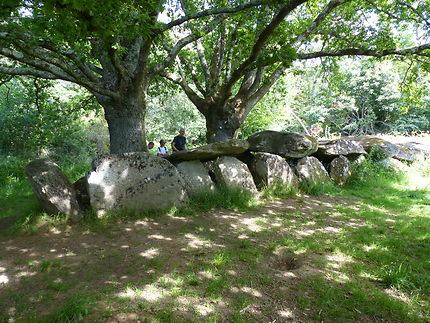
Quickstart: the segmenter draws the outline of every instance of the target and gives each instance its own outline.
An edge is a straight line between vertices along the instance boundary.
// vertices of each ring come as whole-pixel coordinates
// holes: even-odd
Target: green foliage
[[[367,156],[369,157],[360,162],[353,163],[352,171],[352,175],[348,180],[347,185],[353,187],[370,187],[376,184],[391,182],[400,180],[402,175],[389,169],[381,163],[373,159],[372,156]]]
[[[288,112],[286,107],[291,103],[287,102],[292,98],[286,94],[286,88],[288,85],[285,80],[280,80],[275,87],[273,87],[269,93],[252,109],[245,121],[241,126],[239,136],[242,138],[246,138],[260,131],[267,130],[275,130],[279,131],[283,128],[285,123],[288,118]]]
[[[210,190],[202,191],[195,195],[190,198],[189,205],[190,208],[200,211],[207,211],[219,207],[228,209],[233,210],[246,210],[256,205],[257,201],[251,192],[238,188],[219,187],[213,191]]]
[[[279,181],[275,182],[275,183],[268,187],[263,188],[261,192],[261,197],[269,200],[280,199],[290,198],[296,196],[298,193],[298,188],[297,188],[293,185],[286,185]]]
[[[309,130],[313,125],[318,125],[325,130],[325,135],[335,134],[348,135],[353,135],[398,132],[416,132],[429,130],[430,118],[428,103],[429,88],[428,83],[430,79],[416,64],[412,68],[403,62],[389,61],[339,59],[335,61],[325,61],[317,66],[306,66],[306,64],[296,66],[296,73],[287,74],[285,78],[288,86],[281,85],[284,89],[284,95],[290,97],[288,105],[302,120]],[[302,127],[292,115],[285,127],[290,131],[303,132]]]
[[[337,187],[332,181],[327,182],[309,183],[305,181],[304,181],[300,183],[300,190],[307,194],[315,196],[337,193],[341,190]]]
[[[170,143],[177,134],[180,128],[184,128],[186,132],[187,142],[187,149],[206,144],[205,130],[205,121],[203,117],[189,100],[183,92],[179,92],[177,89],[173,89],[165,93],[161,93],[156,97],[150,99],[148,105],[146,117],[147,141],[154,141],[157,147],[159,141],[162,139],[166,140],[168,149],[171,153]]]
[[[420,276],[415,274],[412,270],[411,266],[405,263],[396,264],[392,262],[391,264],[383,266],[380,276],[381,281],[383,285],[387,288],[393,288],[397,290],[404,291],[413,291],[419,289],[420,283]]]
[[[84,134],[82,118],[90,116],[88,110],[96,109],[93,100],[85,94],[77,92],[75,88],[66,87],[46,81],[26,79],[15,79],[0,88],[0,116],[0,153],[7,155],[19,155],[33,158],[43,153],[48,153],[58,158],[65,155],[86,156],[93,150],[92,145]]]

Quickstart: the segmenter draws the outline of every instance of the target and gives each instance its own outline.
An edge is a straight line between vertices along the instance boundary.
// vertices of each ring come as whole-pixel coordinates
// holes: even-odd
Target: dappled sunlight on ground
[[[67,226],[48,229],[35,235],[10,238],[0,237],[0,311],[7,313],[12,320],[24,319],[32,314],[43,315],[56,310],[71,294],[86,293],[96,301],[86,321],[115,322],[143,321],[163,317],[167,321],[208,320],[231,321],[238,317],[246,321],[275,322],[295,321],[300,322],[314,321],[311,315],[313,308],[299,309],[297,285],[313,277],[321,277],[332,285],[344,284],[358,279],[345,269],[357,265],[357,260],[349,255],[346,247],[342,250],[334,250],[328,242],[339,241],[346,244],[359,231],[378,228],[377,216],[372,223],[361,216],[362,206],[357,200],[328,197],[312,197],[304,195],[291,199],[274,201],[248,212],[237,212],[220,209],[207,212],[191,217],[169,215],[123,223],[119,222],[93,231],[80,227],[71,228]],[[365,243],[356,246],[364,253],[382,253],[390,251],[373,236]],[[356,275],[362,278],[369,274],[364,271]],[[396,222],[394,216],[387,223]],[[423,239],[428,239],[428,235],[422,234]]]

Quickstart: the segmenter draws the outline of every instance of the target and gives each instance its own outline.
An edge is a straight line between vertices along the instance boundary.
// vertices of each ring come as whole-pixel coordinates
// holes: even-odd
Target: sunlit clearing
[[[341,268],[342,265],[353,262],[353,260],[350,256],[340,252],[337,252],[337,253],[329,255],[326,256],[326,258],[329,262],[329,266],[332,268]]]
[[[363,246],[363,249],[367,252],[368,252],[372,250],[380,248],[381,247],[375,244],[371,244],[373,245],[367,245]]]
[[[352,257],[341,252],[336,252],[335,254],[327,255],[326,258],[329,261],[327,267],[327,269],[331,270],[326,275],[326,277],[335,281],[341,282],[345,282],[351,279],[344,273],[340,271],[344,269],[342,267],[346,264],[353,262],[353,261]]]
[[[195,310],[199,315],[204,316],[206,316],[214,312],[215,311],[215,307],[211,304],[198,304],[195,306]]]
[[[246,226],[250,231],[255,232],[259,232],[263,230],[264,228],[259,224],[261,220],[262,219],[254,218],[244,218],[240,220],[240,222],[241,224]],[[233,228],[237,228],[237,226],[232,224]]]
[[[205,270],[207,271],[200,271],[198,274],[199,278],[203,280],[203,279],[207,278],[205,279],[213,279],[215,276],[213,272],[209,270]]]
[[[55,228],[51,228],[50,231],[51,233],[56,234],[60,234],[63,232]]]
[[[415,189],[429,189],[429,193],[430,191],[430,182],[429,175],[428,173],[426,177],[422,174],[426,172],[426,168],[430,170],[430,160],[428,160],[423,162],[418,165],[413,165],[416,167],[411,167],[405,175],[409,186]],[[429,194],[426,195],[429,196]]]

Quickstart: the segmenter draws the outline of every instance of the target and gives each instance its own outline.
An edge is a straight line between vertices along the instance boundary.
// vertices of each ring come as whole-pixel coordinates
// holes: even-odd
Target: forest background
[[[317,131],[319,136],[330,137],[353,135],[398,134],[414,135],[430,131],[430,78],[420,64],[392,60],[360,59],[345,58],[336,61],[320,60],[297,64],[281,78],[268,94],[256,105],[240,129],[239,138],[245,138],[259,131],[270,130],[297,132]],[[1,164],[5,166],[19,159],[25,162],[38,157],[49,156],[60,162],[87,163],[98,154],[108,152],[109,136],[102,111],[92,96],[81,88],[67,83],[24,77],[14,77],[3,83],[0,89],[0,140]],[[162,139],[170,141],[181,127],[186,128],[189,148],[206,144],[204,118],[178,87],[168,84],[162,88],[158,83],[151,90],[146,120],[147,140],[157,142]],[[8,167],[2,167],[3,172],[8,172]],[[3,178],[13,174],[7,173]]]

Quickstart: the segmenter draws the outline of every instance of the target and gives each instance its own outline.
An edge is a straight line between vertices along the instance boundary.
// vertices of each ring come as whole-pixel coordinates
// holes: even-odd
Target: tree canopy
[[[331,1],[284,1],[277,6],[267,7],[263,6],[247,13],[226,17],[211,34],[196,41],[194,47],[188,46],[182,50],[177,61],[178,72],[165,75],[169,79],[182,87],[190,99],[206,118],[208,141],[217,141],[234,137],[251,110],[262,98],[288,67],[295,61],[328,57],[357,56],[370,56],[380,58],[390,55],[426,58],[430,57],[430,44],[428,36],[430,14],[428,1],[395,1],[395,3],[384,1],[365,1],[333,0]],[[187,28],[194,29],[195,25],[189,24]],[[412,30],[417,37],[411,37]]]
[[[151,80],[168,66],[183,47],[201,37],[221,17],[258,5],[259,1],[253,1],[241,3],[217,2],[199,2],[201,8],[165,23],[156,20],[159,14],[166,11],[165,7],[175,5],[173,1],[105,1],[102,6],[98,1],[54,1],[15,1],[11,0],[1,6],[0,43],[0,52],[1,58],[0,73],[11,75],[30,75],[47,79],[60,79],[75,83],[85,88],[93,94],[104,109],[106,119],[109,125],[111,149],[113,153],[142,150],[144,146],[145,136],[143,121],[146,109],[146,93]],[[194,19],[201,19],[201,29],[180,36],[167,54],[160,52],[157,43],[162,36],[172,29]]]
[[[92,93],[103,108],[110,132],[111,153],[145,150],[145,118],[148,88],[157,75],[163,75],[182,87],[187,95],[205,117],[208,141],[218,141],[233,137],[250,112],[287,68],[296,60],[355,55],[382,57],[389,55],[412,56],[427,59],[430,55],[428,32],[430,25],[430,1],[397,0],[393,2],[384,0],[366,1],[340,0],[323,1],[319,0],[237,1],[215,0],[211,1],[113,0],[104,1],[102,6],[97,0],[24,0],[7,0],[0,7],[0,72],[4,75],[29,75],[46,79],[61,79],[80,85]],[[177,69],[172,66],[176,59]]]

